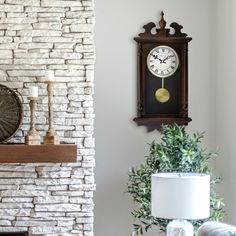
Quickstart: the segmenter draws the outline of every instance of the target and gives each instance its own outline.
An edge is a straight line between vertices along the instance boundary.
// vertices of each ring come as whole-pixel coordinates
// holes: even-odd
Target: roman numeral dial
[[[154,75],[158,77],[165,78],[170,76],[175,73],[175,72],[178,68],[179,64],[179,59],[177,54],[175,50],[168,46],[166,46],[162,45],[164,46],[159,46],[152,49],[149,53],[147,59],[147,65],[150,72]]]

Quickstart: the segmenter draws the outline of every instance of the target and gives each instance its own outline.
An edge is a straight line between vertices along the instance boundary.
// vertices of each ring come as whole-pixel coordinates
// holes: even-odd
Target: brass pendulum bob
[[[160,78],[162,79],[162,87],[156,90],[155,95],[156,100],[161,103],[163,103],[167,102],[170,98],[170,94],[168,90],[164,88],[164,78]]]

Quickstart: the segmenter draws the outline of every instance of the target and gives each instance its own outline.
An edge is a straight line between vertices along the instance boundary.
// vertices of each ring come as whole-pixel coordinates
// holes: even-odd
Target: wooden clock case
[[[138,63],[137,67],[138,69],[137,98],[138,102],[137,113],[137,117],[133,119],[137,124],[147,126],[148,130],[159,129],[162,124],[172,124],[174,123],[182,125],[186,125],[192,120],[188,116],[188,43],[193,39],[181,32],[182,26],[175,22],[170,24],[170,26],[174,32],[170,33],[170,29],[166,28],[166,23],[164,19],[164,14],[162,11],[161,15],[161,19],[159,23],[160,28],[156,28],[156,24],[151,22],[143,26],[145,32],[138,35],[140,36],[134,38],[138,45]],[[179,59],[179,66],[175,73],[169,77],[165,79],[165,87],[170,93],[170,100],[165,103],[161,103],[156,100],[154,95],[156,90],[161,87],[161,79],[152,74],[147,67],[147,57],[149,53],[153,48],[161,45],[165,45],[171,47],[177,52]],[[152,33],[154,29],[156,33]]]

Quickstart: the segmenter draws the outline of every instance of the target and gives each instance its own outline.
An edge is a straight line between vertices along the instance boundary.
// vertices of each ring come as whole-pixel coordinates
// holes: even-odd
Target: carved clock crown
[[[139,36],[144,38],[147,37],[187,37],[187,35],[186,33],[182,33],[181,31],[183,28],[183,26],[175,22],[171,23],[170,26],[170,27],[174,29],[174,33],[172,34],[170,34],[170,30],[169,28],[165,28],[166,26],[166,22],[164,19],[164,13],[162,10],[161,15],[161,19],[159,22],[159,27],[161,28],[157,28],[156,24],[152,22],[149,23],[143,26],[143,27],[145,31],[144,33],[140,33]],[[156,34],[152,34],[152,29],[155,28],[156,28]]]

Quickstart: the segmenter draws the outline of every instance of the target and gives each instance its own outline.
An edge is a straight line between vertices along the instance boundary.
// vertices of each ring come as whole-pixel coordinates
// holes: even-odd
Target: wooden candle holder
[[[48,100],[48,106],[49,118],[48,116],[49,121],[49,125],[48,129],[46,133],[46,136],[44,136],[44,144],[54,145],[56,144],[60,144],[59,138],[54,128],[53,119],[53,86],[54,82],[52,81],[46,81],[45,83],[47,84]]]
[[[25,137],[25,144],[28,145],[40,145],[41,143],[41,139],[39,134],[35,127],[35,110],[36,112],[37,101],[40,99],[37,97],[28,97],[30,107],[31,115],[30,124],[30,128],[27,135]]]

